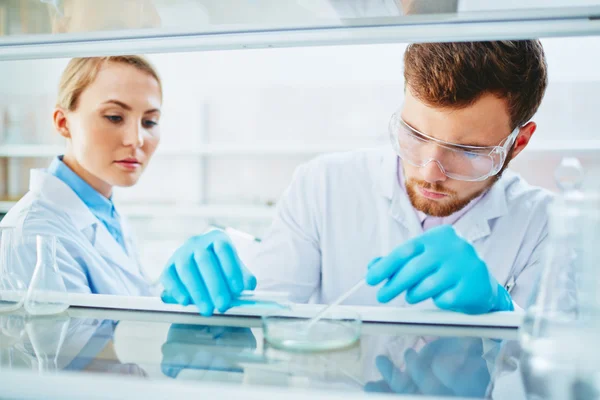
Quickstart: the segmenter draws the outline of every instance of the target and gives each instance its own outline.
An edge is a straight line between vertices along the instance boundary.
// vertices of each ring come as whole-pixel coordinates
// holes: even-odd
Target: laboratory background
[[[164,87],[163,113],[161,120],[161,142],[154,158],[139,183],[131,188],[116,188],[114,199],[136,230],[143,266],[153,278],[158,276],[171,253],[188,237],[205,231],[214,225],[233,227],[260,237],[270,223],[278,200],[289,183],[296,167],[320,154],[368,147],[389,146],[387,127],[390,116],[403,102],[402,57],[407,44],[378,44],[320,47],[310,47],[154,54],[148,56],[161,75]],[[597,104],[593,101],[600,90],[600,39],[596,37],[543,39],[549,67],[549,87],[535,119],[539,126],[529,146],[510,166],[531,183],[555,190],[553,172],[563,156],[576,156],[591,176],[600,165],[600,140],[598,134]],[[28,189],[30,168],[47,166],[54,155],[61,154],[64,144],[51,123],[59,77],[69,59],[2,61],[0,65],[0,153],[0,215],[4,214]]]

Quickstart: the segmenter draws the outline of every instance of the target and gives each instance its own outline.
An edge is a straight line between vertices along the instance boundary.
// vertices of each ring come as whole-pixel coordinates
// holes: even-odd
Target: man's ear
[[[513,150],[512,159],[514,159],[528,144],[532,136],[537,128],[537,124],[532,121],[528,122],[528,123],[521,127],[513,145]]]
[[[68,127],[68,123],[66,113],[62,108],[55,108],[53,115],[53,120],[56,131],[62,136],[67,139],[72,138]]]

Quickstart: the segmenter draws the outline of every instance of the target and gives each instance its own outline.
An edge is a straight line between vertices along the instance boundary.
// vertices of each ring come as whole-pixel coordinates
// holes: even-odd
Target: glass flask
[[[0,229],[0,312],[11,312],[21,307],[24,301],[26,290],[26,286],[23,279],[18,273],[18,264],[15,255],[15,229],[11,227],[4,227]]]
[[[61,313],[69,307],[67,291],[63,279],[56,262],[56,239],[54,236],[42,235],[35,235],[32,237],[27,237],[23,239],[25,242],[25,248],[29,249],[32,247],[29,243],[35,242],[35,252],[37,259],[25,300],[24,306],[26,311],[30,314],[35,315],[49,315]]]
[[[523,350],[521,357],[521,371],[526,392],[529,399],[555,399],[576,398],[577,391],[597,381],[599,369],[600,349],[597,345],[597,339],[600,335],[600,270],[598,264],[600,245],[600,193],[582,188],[583,176],[580,165],[572,160],[562,162],[555,175],[559,188],[564,191],[548,208],[548,236],[543,259],[543,270],[534,292],[534,298],[527,310],[518,336]]]

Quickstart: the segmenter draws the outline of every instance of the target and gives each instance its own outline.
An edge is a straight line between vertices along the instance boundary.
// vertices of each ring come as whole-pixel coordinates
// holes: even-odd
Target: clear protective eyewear
[[[520,129],[518,127],[505,139],[497,146],[471,146],[454,144],[434,138],[416,130],[408,125],[401,117],[401,111],[393,114],[389,124],[389,133],[393,148],[401,159],[417,167],[423,167],[431,162],[435,162],[446,176],[452,179],[467,181],[482,181],[499,173],[503,166],[510,149],[514,143]]]

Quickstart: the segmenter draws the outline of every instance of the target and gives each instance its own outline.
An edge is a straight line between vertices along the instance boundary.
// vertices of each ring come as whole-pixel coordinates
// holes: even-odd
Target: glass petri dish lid
[[[276,311],[262,317],[262,323],[264,338],[269,345],[280,350],[299,352],[324,352],[348,348],[356,344],[360,340],[362,322],[358,313],[348,310],[333,308],[312,326],[308,327],[309,317],[298,316],[293,309]]]

